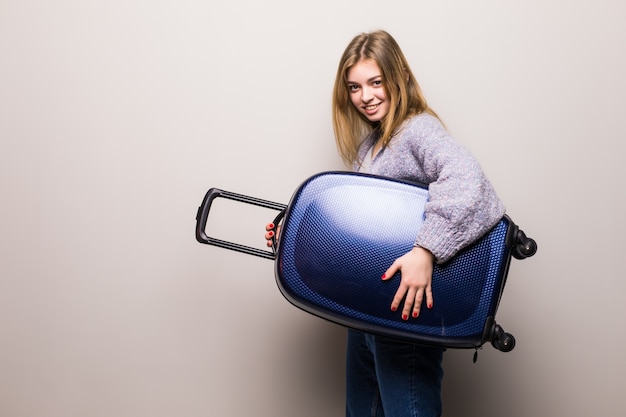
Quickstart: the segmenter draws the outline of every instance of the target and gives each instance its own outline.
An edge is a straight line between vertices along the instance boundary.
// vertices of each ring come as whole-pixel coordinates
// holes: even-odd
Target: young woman
[[[334,86],[332,103],[333,125],[338,149],[346,165],[357,171],[424,183],[429,185],[429,201],[425,207],[424,220],[412,250],[399,258],[385,271],[381,271],[383,280],[398,279],[398,289],[390,303],[390,310],[397,311],[403,321],[418,319],[422,307],[431,308],[435,302],[432,293],[432,271],[435,262],[444,263],[461,249],[479,238],[500,220],[506,210],[477,162],[467,150],[453,140],[436,114],[428,105],[402,51],[395,40],[385,30],[357,35],[349,44],[341,57]],[[441,415],[441,392],[443,348],[426,347],[349,329],[347,348],[347,380],[346,416],[351,417],[382,416],[392,417]],[[266,240],[274,235],[274,224],[266,225]]]

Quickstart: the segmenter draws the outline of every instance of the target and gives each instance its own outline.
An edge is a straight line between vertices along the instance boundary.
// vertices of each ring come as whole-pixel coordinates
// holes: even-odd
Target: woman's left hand
[[[383,275],[383,280],[388,280],[392,278],[396,272],[400,272],[401,280],[399,287],[393,299],[391,306],[391,311],[396,311],[404,298],[405,300],[402,312],[402,319],[407,321],[410,316],[416,319],[419,315],[421,307],[425,297],[426,305],[429,309],[433,307],[432,284],[432,277],[434,257],[431,252],[421,247],[416,246],[409,252],[397,259]]]

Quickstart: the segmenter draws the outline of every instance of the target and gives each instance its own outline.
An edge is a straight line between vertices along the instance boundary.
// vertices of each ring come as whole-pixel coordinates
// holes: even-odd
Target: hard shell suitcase
[[[199,242],[275,260],[275,276],[279,289],[287,300],[304,311],[345,326],[421,344],[453,348],[477,348],[488,342],[501,351],[511,351],[516,343],[514,337],[496,324],[495,316],[506,281],[511,258],[522,259],[534,255],[537,244],[522,232],[508,216],[504,216],[492,229],[477,241],[459,252],[453,259],[442,265],[435,265],[432,282],[434,305],[432,309],[422,308],[418,319],[402,320],[400,311],[390,311],[391,301],[398,287],[398,280],[381,281],[381,275],[393,261],[411,249],[423,221],[424,207],[428,199],[428,189],[424,185],[367,174],[331,171],[314,175],[300,185],[287,205],[233,193],[215,188],[209,190],[197,212],[196,223],[196,237]],[[277,210],[276,224],[282,221],[281,237],[271,250],[263,250],[209,237],[205,231],[212,201],[216,198],[225,198]]]

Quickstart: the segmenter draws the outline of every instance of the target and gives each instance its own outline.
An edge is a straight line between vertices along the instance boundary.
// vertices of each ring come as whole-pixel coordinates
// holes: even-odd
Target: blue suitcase
[[[522,259],[534,255],[537,244],[505,216],[484,236],[443,265],[435,265],[432,284],[435,303],[431,310],[423,308],[418,319],[402,320],[400,311],[390,311],[390,305],[398,286],[398,280],[381,281],[381,276],[394,260],[410,250],[423,221],[424,206],[428,199],[428,189],[424,185],[366,174],[333,171],[320,173],[309,178],[298,188],[287,205],[272,202],[213,188],[207,192],[196,216],[196,237],[199,242],[274,260],[276,281],[283,296],[295,306],[314,315],[348,327],[416,343],[452,348],[478,348],[489,341],[497,350],[510,351],[515,345],[515,338],[496,323],[495,316],[505,284],[511,258]],[[259,249],[206,236],[205,229],[212,201],[216,198],[225,198],[277,210],[275,224],[282,222],[281,234],[271,251]]]

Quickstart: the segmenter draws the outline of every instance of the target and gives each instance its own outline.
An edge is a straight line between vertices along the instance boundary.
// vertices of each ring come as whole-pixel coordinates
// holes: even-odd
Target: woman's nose
[[[361,93],[361,99],[365,104],[373,99],[373,94],[371,89],[367,87],[363,87]]]

